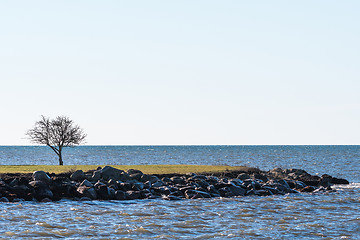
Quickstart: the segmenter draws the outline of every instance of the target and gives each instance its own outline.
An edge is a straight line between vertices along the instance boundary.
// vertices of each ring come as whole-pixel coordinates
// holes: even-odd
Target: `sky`
[[[360,27],[360,1],[309,1],[213,1],[209,0],[185,1],[114,1],[74,0],[52,1],[5,0],[0,2],[0,145],[31,145],[25,134],[42,115],[53,118],[59,115],[68,116],[88,134],[86,145],[263,145],[360,144]]]

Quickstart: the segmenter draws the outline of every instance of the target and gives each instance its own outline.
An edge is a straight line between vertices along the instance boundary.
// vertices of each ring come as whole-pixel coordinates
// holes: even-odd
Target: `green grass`
[[[197,165],[110,165],[113,167],[126,171],[129,169],[137,169],[141,171],[146,174],[167,174],[176,173],[180,174],[191,173],[200,173],[207,172],[211,173],[222,172],[229,170],[245,170],[249,168],[245,167],[237,166]],[[100,166],[100,167],[104,167],[104,165],[66,165],[62,166],[56,165],[0,165],[0,173],[30,173],[41,170],[47,172],[56,174],[61,173],[78,170],[88,171],[89,170],[93,170]]]

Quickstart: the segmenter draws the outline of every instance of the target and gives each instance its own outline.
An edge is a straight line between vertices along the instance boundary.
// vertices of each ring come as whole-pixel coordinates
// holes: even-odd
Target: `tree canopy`
[[[48,146],[58,155],[59,159],[59,165],[63,165],[62,154],[62,149],[65,147],[71,147],[79,145],[85,141],[86,135],[83,131],[79,126],[74,124],[72,120],[65,116],[59,116],[54,119],[50,119],[44,116],[43,115],[41,120],[36,122],[34,127],[27,131],[26,135],[30,138],[31,142],[39,144],[43,144]]]

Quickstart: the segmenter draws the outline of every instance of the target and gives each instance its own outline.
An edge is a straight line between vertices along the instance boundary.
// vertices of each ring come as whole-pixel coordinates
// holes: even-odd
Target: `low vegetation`
[[[212,173],[228,171],[239,170],[246,170],[248,167],[234,166],[229,166],[195,165],[111,165],[112,167],[126,171],[129,169],[137,169],[141,171],[146,174],[170,174],[175,173],[179,174],[194,173],[204,173],[202,172]],[[46,172],[59,174],[58,173],[70,172],[78,170],[88,171],[89,170],[93,170],[100,166],[100,167],[104,167],[104,165],[40,165],[2,165],[0,168],[0,174],[5,173],[30,173],[41,170]]]

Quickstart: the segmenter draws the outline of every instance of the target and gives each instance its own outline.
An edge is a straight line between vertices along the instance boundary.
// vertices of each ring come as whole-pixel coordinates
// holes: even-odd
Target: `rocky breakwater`
[[[224,197],[253,196],[251,195],[264,196],[276,194],[284,194],[306,192],[322,192],[333,191],[331,185],[336,184],[348,184],[348,180],[336,178],[326,174],[321,176],[310,175],[306,171],[298,169],[284,169],[277,168],[270,171],[262,171],[256,168],[247,168],[240,171],[228,171],[220,173],[202,174],[187,174],[183,175],[177,174],[147,175],[138,170],[131,169],[126,172],[106,165],[106,167],[86,172],[79,170],[71,173],[53,174],[37,171],[32,174],[2,174],[0,181],[0,201],[5,202],[24,201],[57,201],[61,199],[82,200],[124,200],[161,198],[167,200],[194,199],[201,198]]]

